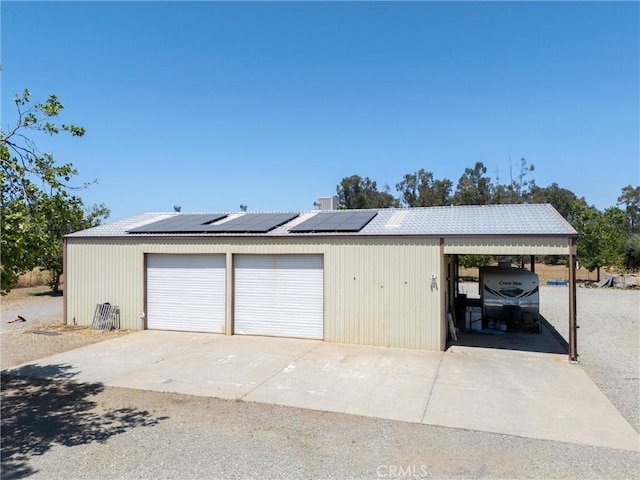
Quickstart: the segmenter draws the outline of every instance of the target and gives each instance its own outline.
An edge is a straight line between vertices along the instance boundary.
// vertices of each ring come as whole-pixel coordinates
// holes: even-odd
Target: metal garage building
[[[122,329],[158,329],[309,338],[335,342],[442,351],[446,346],[447,333],[446,312],[455,305],[456,256],[460,254],[504,255],[568,255],[570,260],[569,339],[571,360],[577,360],[575,332],[575,231],[551,205],[514,205],[458,206],[401,209],[317,211],[277,213],[166,213],[144,214],[65,236],[65,322],[90,326],[96,305],[108,302],[119,307]]]

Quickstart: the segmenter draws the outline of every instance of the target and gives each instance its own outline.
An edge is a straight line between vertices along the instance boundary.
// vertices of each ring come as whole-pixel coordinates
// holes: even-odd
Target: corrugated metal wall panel
[[[142,324],[138,313],[143,311],[144,267],[144,258],[136,246],[129,242],[101,240],[99,241],[69,241],[67,253],[67,269],[64,288],[67,304],[67,320],[69,324],[91,325],[96,305],[107,302],[119,307],[121,329],[140,329]]]
[[[152,329],[220,333],[225,333],[226,271],[225,267],[226,259],[225,255],[182,255],[148,254],[147,259],[147,328]]]
[[[239,255],[234,257],[235,271],[235,298],[234,333],[241,334],[266,335],[318,339],[323,339],[323,265],[322,256],[314,255]]]
[[[435,240],[358,239],[344,242],[333,246],[325,257],[326,293],[325,340],[346,343],[365,344],[406,348],[438,349],[440,333],[439,304],[439,291],[431,289],[430,274],[439,275],[438,246]]]
[[[445,254],[452,254],[502,255],[569,255],[569,245],[566,237],[475,237],[451,237],[445,239]]]

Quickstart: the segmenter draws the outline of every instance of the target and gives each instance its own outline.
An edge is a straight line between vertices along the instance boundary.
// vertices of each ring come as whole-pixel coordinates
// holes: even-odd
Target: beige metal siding
[[[325,259],[325,340],[334,342],[438,350],[440,333],[439,316],[439,292],[431,288],[430,274],[439,274],[438,250],[436,241],[399,240],[391,239],[367,240],[346,240],[329,246]]]
[[[326,341],[434,350],[441,349],[440,290],[431,285],[431,274],[441,277],[438,240],[414,238],[317,238],[284,239],[264,238],[191,238],[95,238],[69,238],[67,256],[67,321],[89,326],[97,303],[109,302],[120,307],[122,329],[140,329],[143,325],[137,314],[145,311],[144,284],[144,253],[189,254],[226,254],[228,267],[234,254],[323,254],[325,264],[324,332]],[[233,276],[227,272],[227,331],[231,331],[233,309],[232,288]]]
[[[445,254],[458,254],[499,255],[569,255],[569,245],[566,237],[450,237],[445,239]]]
[[[136,246],[130,242],[113,240],[94,241],[90,240],[67,240],[67,271],[65,277],[65,294],[67,305],[67,315],[66,319],[69,324],[90,325],[93,318],[96,304],[109,302],[120,307],[121,321],[121,329],[140,329],[142,322],[137,314],[143,311],[144,289],[144,257]]]

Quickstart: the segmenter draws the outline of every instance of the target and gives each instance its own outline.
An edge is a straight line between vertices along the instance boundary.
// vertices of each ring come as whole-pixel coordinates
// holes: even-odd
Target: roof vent
[[[175,206],[173,207],[175,212],[180,212],[181,210],[181,206],[177,205],[173,205]]]
[[[247,206],[246,204],[242,204],[241,203],[240,208],[242,212],[246,212],[248,207]]]

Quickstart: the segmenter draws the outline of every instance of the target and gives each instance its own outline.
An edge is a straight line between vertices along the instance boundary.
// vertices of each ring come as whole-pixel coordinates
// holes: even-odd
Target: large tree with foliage
[[[492,188],[492,183],[490,177],[486,175],[487,169],[482,162],[476,162],[473,168],[466,168],[464,172],[458,181],[455,193],[452,198],[453,205],[484,205],[490,203]]]
[[[390,189],[386,184],[382,191],[378,190],[377,183],[367,177],[363,178],[357,175],[343,178],[337,188],[338,203],[341,208],[352,209],[385,208],[396,207],[400,206],[399,201],[389,193]]]
[[[624,206],[624,210],[626,215],[627,232],[631,234],[636,234],[640,233],[640,186],[632,187],[632,185],[628,185],[622,188],[621,193],[617,200],[619,206]]]
[[[36,267],[46,267],[45,263],[52,259],[51,246],[61,241],[63,230],[52,227],[56,222],[74,228],[78,223],[69,221],[69,211],[75,211],[74,216],[80,211],[84,212],[81,200],[68,194],[70,180],[77,172],[71,163],[58,163],[51,152],[40,152],[33,138],[41,133],[51,136],[66,132],[75,137],[83,137],[85,129],[72,124],[56,125],[55,120],[64,107],[54,94],[44,102],[31,103],[30,92],[26,90],[20,95],[16,95],[14,99],[17,110],[17,121],[6,130],[0,130],[0,176],[2,183],[0,202],[2,213],[0,224],[1,270],[1,290],[4,294],[15,285],[20,274]],[[97,207],[93,210],[106,213],[105,207]],[[95,223],[97,216],[90,220]]]
[[[452,182],[446,178],[442,180],[434,179],[434,173],[422,169],[412,174],[406,174],[401,182],[396,185],[396,189],[401,195],[401,199],[404,205],[408,207],[418,207],[441,206],[450,205],[451,201]]]
[[[623,265],[625,269],[632,272],[636,272],[640,270],[640,234],[634,234],[627,238],[623,250]]]
[[[534,164],[529,164],[524,157],[520,159],[517,171],[514,176],[513,166],[510,159],[509,180],[509,184],[501,184],[498,170],[496,168],[496,174],[495,185],[492,185],[491,199],[489,203],[497,204],[541,203],[536,201],[532,198],[532,194],[536,187],[535,180],[531,175],[535,168]]]
[[[517,174],[514,177],[512,169],[510,172],[510,184],[508,188],[511,196],[508,202],[514,204],[525,203],[529,200],[530,193],[535,187],[535,180],[530,175],[535,170],[535,166],[533,164],[529,164],[523,156],[519,162]]]
[[[58,192],[53,195],[43,197],[37,205],[38,224],[41,229],[40,242],[37,249],[38,255],[35,264],[41,268],[50,272],[49,285],[54,293],[59,291],[60,279],[63,272],[63,238],[66,234],[99,225],[103,219],[108,217],[110,212],[104,205],[94,206],[86,209],[79,197],[69,195],[64,192]]]
[[[559,187],[557,183],[553,182],[549,187],[539,187],[535,186],[530,193],[531,203],[549,203],[566,219],[570,222],[572,221],[574,209],[576,205],[588,206],[584,197],[579,198],[571,191],[567,189]]]
[[[572,224],[579,234],[577,242],[577,258],[582,267],[590,271],[597,270],[597,279],[600,280],[600,268],[618,267],[622,265],[622,254],[625,241],[624,227],[625,223],[625,216],[623,211],[616,207],[611,207],[601,211],[594,207],[576,203],[573,211],[574,217]]]

